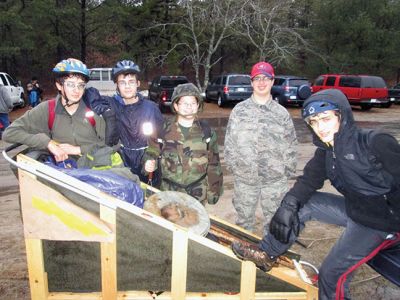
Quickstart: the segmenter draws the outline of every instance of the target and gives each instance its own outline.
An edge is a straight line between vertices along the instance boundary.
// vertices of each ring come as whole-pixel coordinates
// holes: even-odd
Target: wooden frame
[[[217,293],[194,293],[186,291],[188,247],[188,241],[193,240],[233,259],[238,260],[230,249],[203,237],[191,233],[187,230],[165,220],[143,212],[140,208],[132,207],[132,211],[142,217],[170,230],[173,232],[172,258],[171,291],[152,296],[146,291],[117,291],[117,256],[116,237],[110,242],[101,242],[101,278],[102,292],[88,293],[48,292],[47,274],[44,265],[42,239],[27,237],[27,233],[29,224],[24,221],[25,240],[31,295],[32,300],[85,299],[89,300],[106,299],[171,299],[175,300],[188,299],[236,299],[240,300],[257,299],[295,299],[314,300],[318,299],[317,288],[302,281],[295,270],[284,267],[273,268],[269,274],[305,291],[303,292],[285,292],[261,293],[255,291],[256,281],[256,267],[252,262],[241,261],[241,270],[240,293],[235,294]],[[40,183],[32,173],[19,169],[19,180],[21,196],[21,208],[23,215],[26,208],[24,203],[32,199],[32,191],[29,187],[32,180],[36,183],[34,191],[41,190],[45,193],[55,192],[53,189]],[[108,224],[116,225],[116,209],[111,205],[100,204],[100,219]],[[27,165],[34,166],[43,165],[24,156],[19,154],[18,162]],[[98,191],[98,195],[112,203],[119,200]],[[60,198],[64,197],[60,193]]]

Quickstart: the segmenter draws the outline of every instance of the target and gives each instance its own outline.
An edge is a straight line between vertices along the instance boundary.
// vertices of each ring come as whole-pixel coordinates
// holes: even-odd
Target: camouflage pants
[[[232,202],[237,214],[236,224],[250,231],[254,231],[255,219],[255,213],[257,206],[259,200],[260,202],[265,220],[263,225],[267,226],[279,205],[283,197],[288,190],[288,183],[286,178],[275,182],[271,182],[267,184],[251,185],[246,184],[235,178],[234,181],[234,193]]]

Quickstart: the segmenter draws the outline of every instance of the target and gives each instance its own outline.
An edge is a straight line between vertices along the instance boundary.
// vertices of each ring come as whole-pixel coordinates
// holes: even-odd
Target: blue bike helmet
[[[56,64],[57,65],[53,68],[53,72],[57,77],[70,74],[79,74],[83,76],[88,82],[89,78],[89,71],[85,64],[79,60],[73,58],[69,58],[64,60],[63,60]]]
[[[138,74],[140,73],[140,69],[139,66],[132,61],[130,60],[124,60],[117,62],[117,64],[113,67],[112,71],[112,75],[114,82],[115,82],[119,74]]]
[[[312,116],[316,115],[316,114],[331,110],[339,110],[339,106],[335,103],[331,101],[327,100],[316,100],[318,101],[309,102],[302,110],[302,116],[305,121],[306,121]]]

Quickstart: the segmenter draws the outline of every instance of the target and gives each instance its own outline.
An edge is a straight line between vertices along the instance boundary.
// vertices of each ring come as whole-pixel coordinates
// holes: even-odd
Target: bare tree
[[[189,0],[185,0],[179,2],[183,11],[180,21],[174,24],[158,24],[158,26],[168,26],[173,25],[178,26],[180,35],[178,41],[171,45],[170,49],[161,57],[165,59],[169,54],[175,50],[179,50],[183,60],[190,62],[195,72],[196,83],[199,88],[204,91],[208,83],[210,69],[222,58],[215,56],[216,52],[222,41],[234,33],[232,30],[234,23],[238,21],[240,14],[240,1],[230,0],[197,0],[193,1]],[[203,77],[203,84],[200,83]]]
[[[294,18],[296,14],[295,0],[248,0],[242,7],[240,21],[235,28],[236,32],[246,37],[249,41],[259,52],[259,60],[267,60],[273,63],[278,63],[286,60],[298,53],[299,47],[307,47],[307,42],[302,36]]]

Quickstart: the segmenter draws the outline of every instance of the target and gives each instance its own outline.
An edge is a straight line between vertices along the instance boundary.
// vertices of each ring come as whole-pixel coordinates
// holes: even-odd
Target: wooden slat
[[[249,261],[242,261],[241,277],[240,290],[240,300],[251,300],[255,299],[256,274],[256,268],[255,264]]]
[[[44,268],[42,241],[38,239],[25,239],[26,250],[29,280],[31,296],[31,300],[43,300],[47,299],[48,295],[48,290],[46,274]]]
[[[172,299],[177,300],[181,300],[185,299],[186,290],[187,270],[188,246],[188,236],[186,231],[179,229],[173,232],[172,261],[172,270],[171,287],[171,291]]]
[[[269,292],[267,293],[256,293],[254,300],[306,300],[307,296],[305,292]],[[103,299],[100,293],[50,293],[48,299],[49,300],[103,300]],[[192,293],[190,292],[186,294],[185,300],[240,300],[240,294],[210,293]],[[120,291],[117,296],[117,300],[136,300],[153,299],[148,291]],[[170,292],[163,292],[154,299],[161,300],[175,300],[172,296]]]
[[[107,243],[101,243],[101,263],[102,293],[103,299],[117,299],[117,256],[116,237],[113,242]],[[110,208],[100,205],[100,218],[103,220],[115,225],[116,223],[116,211]]]

